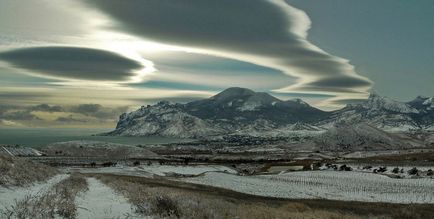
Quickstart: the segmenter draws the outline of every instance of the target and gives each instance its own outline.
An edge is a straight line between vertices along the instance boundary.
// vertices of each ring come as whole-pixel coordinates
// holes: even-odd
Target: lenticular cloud
[[[357,74],[348,60],[331,55],[311,43],[306,39],[311,23],[310,19],[304,12],[289,5],[284,0],[216,0],[133,0],[127,1],[105,0],[92,0],[87,2],[93,7],[98,8],[117,22],[112,28],[137,35],[147,39],[173,45],[203,49],[208,53],[249,62],[277,69],[298,79],[296,83],[275,90],[279,92],[330,94],[342,99],[364,96],[372,84],[370,80]]]

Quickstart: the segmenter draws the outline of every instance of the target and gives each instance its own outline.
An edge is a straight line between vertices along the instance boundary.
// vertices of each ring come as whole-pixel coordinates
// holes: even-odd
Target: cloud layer
[[[147,53],[142,55],[147,59],[151,60],[159,71],[149,76],[149,81],[137,85],[144,87],[156,87],[184,89],[194,89],[220,91],[230,87],[245,87],[256,90],[264,91],[268,91],[277,87],[285,86],[294,82],[294,78],[273,69],[246,62],[230,59],[202,54],[170,51]]]
[[[250,62],[274,68],[298,79],[296,83],[276,90],[282,92],[304,92],[333,94],[342,98],[358,95],[364,96],[372,84],[370,80],[357,74],[349,61],[329,54],[307,41],[307,32],[310,27],[310,20],[304,12],[292,7],[281,0],[218,0],[186,0],[182,1],[170,0],[131,0],[127,1],[107,0],[88,0],[88,4],[92,7],[96,7],[116,20],[117,24],[113,26],[114,29],[135,34],[144,38],[168,44],[203,49],[210,53]]]
[[[89,104],[67,105],[64,106],[44,104],[26,106],[12,105],[0,105],[0,126],[22,126],[23,124],[29,126],[59,126],[75,124],[76,125],[88,125],[105,126],[110,127],[116,122],[119,115],[129,110],[128,107],[109,107],[98,104]]]
[[[12,64],[14,67],[27,70],[31,72],[54,78],[63,78],[75,80],[117,81],[126,81],[135,76],[135,72],[143,68],[142,64],[112,52],[96,49],[76,47],[33,47],[11,50],[0,53],[0,59]]]

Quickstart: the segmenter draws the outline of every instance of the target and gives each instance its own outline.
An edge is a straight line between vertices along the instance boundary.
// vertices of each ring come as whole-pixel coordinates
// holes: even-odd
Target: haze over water
[[[186,139],[182,139],[162,137],[129,137],[107,136],[91,136],[93,135],[105,132],[110,130],[104,129],[62,129],[40,128],[0,128],[0,144],[21,145],[36,148],[40,148],[48,144],[58,142],[78,140],[85,140],[100,141],[125,144],[138,145],[144,145],[164,143],[181,142],[189,141]]]

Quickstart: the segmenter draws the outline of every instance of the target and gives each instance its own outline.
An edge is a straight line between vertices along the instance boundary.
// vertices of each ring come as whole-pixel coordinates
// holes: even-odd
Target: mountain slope
[[[364,123],[353,124],[343,123],[339,123],[334,126],[324,133],[316,137],[314,141],[320,150],[335,151],[352,151],[375,150],[400,149],[405,148],[407,145],[396,136]]]
[[[371,127],[387,131],[434,130],[434,111],[433,98],[419,97],[407,103],[396,101],[372,93],[368,99],[358,104],[351,104],[339,110],[328,112],[317,109],[299,99],[283,101],[266,93],[258,92],[243,88],[234,87],[227,89],[216,95],[206,99],[191,102],[184,104],[173,104],[166,101],[162,101],[155,105],[141,108],[131,113],[121,115],[115,130],[106,134],[111,135],[134,136],[166,136],[186,138],[206,138],[231,134],[261,136],[289,136],[295,133],[302,134],[316,134],[332,128],[337,124],[365,124]]]
[[[194,138],[217,135],[224,133],[224,131],[205,121],[199,118],[184,112],[181,104],[172,104],[166,101],[162,101],[155,105],[147,107],[142,107],[138,110],[130,113],[121,115],[115,130],[106,134],[110,135],[131,136],[165,136],[187,138]]]
[[[266,93],[260,92],[255,92],[251,90],[243,88],[229,88],[210,98],[191,102],[185,105],[185,110],[190,114],[206,120],[234,120],[241,121],[245,123],[253,123],[255,120],[260,119],[266,120],[279,125],[298,122],[313,122],[325,117],[328,113],[312,107],[306,103],[300,100],[294,100],[282,101]]]
[[[433,125],[434,119],[434,110],[421,103],[427,100],[426,99],[421,102],[421,100],[414,101],[407,103],[392,100],[386,97],[383,97],[376,94],[371,94],[368,99],[358,104],[352,104],[348,105],[342,109],[332,112],[330,116],[317,124],[324,127],[331,127],[336,123],[340,122],[353,123],[365,123],[383,130],[392,131],[403,131],[424,129],[428,129],[428,127]]]

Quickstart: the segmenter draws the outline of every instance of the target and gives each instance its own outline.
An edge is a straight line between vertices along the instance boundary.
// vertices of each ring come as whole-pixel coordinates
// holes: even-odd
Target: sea
[[[111,131],[107,129],[95,129],[61,128],[54,129],[52,128],[0,128],[0,144],[16,145],[20,145],[34,148],[36,149],[41,148],[51,143],[78,140],[89,140],[134,145],[144,145],[168,143],[178,143],[191,141],[191,139],[185,139],[162,137],[132,137],[110,136],[95,136],[98,134]]]

